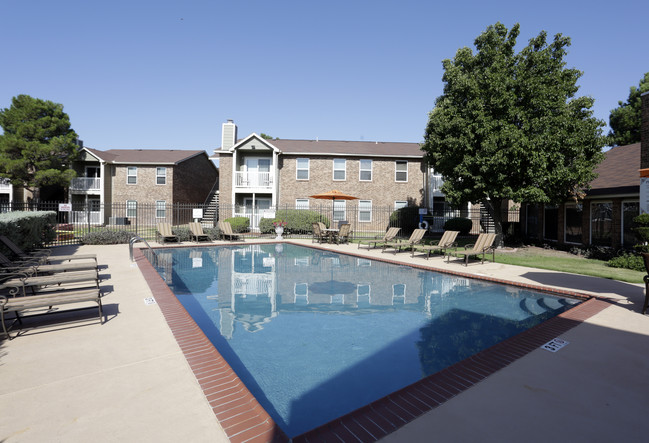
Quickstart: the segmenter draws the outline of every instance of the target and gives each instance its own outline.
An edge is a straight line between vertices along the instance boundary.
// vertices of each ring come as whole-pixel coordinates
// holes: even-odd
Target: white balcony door
[[[247,180],[250,187],[268,187],[270,184],[270,177],[271,159],[265,158],[247,157],[245,160],[245,167],[247,174]]]
[[[263,215],[266,210],[270,209],[272,203],[270,198],[255,198],[255,199],[246,197],[244,200],[245,212],[245,216],[249,218],[250,224],[251,229],[258,229],[259,225],[259,221]]]

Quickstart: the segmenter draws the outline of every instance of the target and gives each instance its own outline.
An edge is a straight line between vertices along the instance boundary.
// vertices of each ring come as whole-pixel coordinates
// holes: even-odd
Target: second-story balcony
[[[91,177],[79,177],[72,179],[70,185],[70,189],[74,191],[87,191],[100,190],[101,184],[101,178]]]
[[[235,187],[240,188],[258,188],[271,189],[273,185],[274,181],[274,177],[273,173],[269,172],[235,172]]]
[[[441,189],[444,183],[444,178],[440,175],[432,175],[431,174],[429,184],[430,182],[430,190],[433,194],[434,195],[443,195]]]

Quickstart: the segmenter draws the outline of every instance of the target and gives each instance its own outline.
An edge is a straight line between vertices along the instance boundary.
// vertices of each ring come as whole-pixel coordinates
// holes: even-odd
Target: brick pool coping
[[[584,302],[559,315],[513,337],[509,338],[445,369],[422,379],[391,394],[292,439],[295,443],[332,440],[370,442],[379,440],[473,386],[489,376],[578,325],[609,306],[607,300],[574,291],[553,289],[538,285],[524,284],[461,272],[442,270],[427,265],[407,264],[407,266],[475,279],[510,285],[560,295],[582,298]],[[217,419],[232,442],[286,442],[291,441],[252,395],[187,312],[168,286],[139,249],[134,249],[134,258],[204,394]],[[381,258],[370,257],[376,260],[403,265],[403,262]],[[367,259],[367,255],[336,251],[344,254]],[[247,242],[240,245],[270,244]],[[180,247],[202,247],[194,244]],[[313,248],[326,249],[312,244]]]

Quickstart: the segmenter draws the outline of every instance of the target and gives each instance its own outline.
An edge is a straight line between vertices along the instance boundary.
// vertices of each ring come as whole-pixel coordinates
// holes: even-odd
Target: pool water
[[[290,438],[298,435],[387,395],[559,314],[580,301],[514,287],[485,282],[288,244],[164,249],[158,250],[157,269],[192,317],[260,403]]]

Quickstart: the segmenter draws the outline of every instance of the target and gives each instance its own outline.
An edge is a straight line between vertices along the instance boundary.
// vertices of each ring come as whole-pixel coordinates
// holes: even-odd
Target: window
[[[397,210],[408,206],[408,202],[406,201],[395,201],[394,209]]]
[[[358,218],[358,222],[372,222],[372,200],[360,200],[358,208],[359,209]]]
[[[296,161],[296,180],[309,180],[309,158],[298,158]]]
[[[309,199],[296,199],[296,209],[309,209]]]
[[[358,307],[369,307],[371,304],[371,287],[369,283],[358,283],[357,286],[357,303]]]
[[[334,200],[333,219],[336,222],[346,220],[346,201],[344,200]]]
[[[129,217],[137,217],[137,201],[129,200],[126,203],[126,216]]]
[[[393,285],[392,286],[392,291],[393,295],[392,300],[393,304],[403,304],[405,303],[405,299],[406,285],[404,284],[395,284]]]
[[[165,185],[166,183],[166,167],[157,167],[156,170],[156,184],[161,185]]]
[[[406,161],[396,161],[395,164],[395,181],[398,182],[407,182],[408,180],[408,162]]]
[[[362,181],[371,181],[372,179],[372,167],[373,161],[371,160],[360,160],[359,163],[359,180]]]
[[[166,201],[156,201],[156,218],[165,218],[166,216]]]
[[[565,206],[565,243],[582,243],[582,207],[574,204],[570,204]]]
[[[127,184],[137,184],[137,167],[127,167]]]
[[[333,180],[340,181],[346,180],[346,159],[339,159],[337,158],[333,160]]]
[[[633,218],[639,215],[639,202],[623,202],[622,207],[622,243],[624,247],[631,247],[638,243],[636,236],[633,230],[634,226]]]
[[[294,303],[297,305],[308,305],[308,283],[295,283],[294,288]]]
[[[544,211],[544,239],[548,240],[557,241],[558,237],[558,206],[545,206]]]
[[[612,246],[612,202],[606,202],[604,203],[593,203],[591,206],[591,244],[601,246]]]

